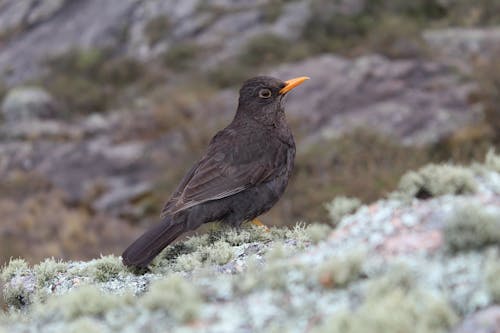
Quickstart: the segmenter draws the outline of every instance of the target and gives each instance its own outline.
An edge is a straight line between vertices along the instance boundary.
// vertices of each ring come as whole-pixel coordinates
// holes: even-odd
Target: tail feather
[[[145,268],[164,248],[172,242],[184,232],[184,223],[176,223],[171,217],[167,216],[158,224],[152,227],[131,244],[122,254],[122,259],[125,266],[133,266],[141,268]]]

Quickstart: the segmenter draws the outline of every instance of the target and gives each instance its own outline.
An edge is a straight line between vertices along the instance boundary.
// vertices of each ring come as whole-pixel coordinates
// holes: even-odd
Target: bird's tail
[[[131,244],[122,254],[122,259],[125,266],[133,266],[141,268],[145,268],[164,248],[172,242],[184,232],[184,223],[180,223],[169,216],[167,216],[158,224],[152,227]]]

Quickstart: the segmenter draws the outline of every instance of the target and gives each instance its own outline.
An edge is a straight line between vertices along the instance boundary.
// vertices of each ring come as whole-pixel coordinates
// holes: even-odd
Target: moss
[[[457,207],[447,220],[444,229],[444,239],[445,247],[451,251],[458,251],[476,249],[480,249],[491,244],[496,244],[500,243],[500,211],[489,210],[477,204],[468,204],[461,207]]]
[[[140,298],[140,304],[152,311],[164,311],[180,321],[186,322],[195,319],[198,315],[202,300],[201,296],[195,286],[185,280],[185,279],[178,275],[172,275],[162,280],[156,281],[152,284],[149,292]]]
[[[58,273],[65,272],[67,268],[66,269],[66,264],[60,261],[57,261],[52,258],[48,258],[39,264],[34,266],[34,271],[36,275],[37,285],[40,288],[44,287],[48,282],[55,278]]]
[[[417,171],[411,171],[405,174],[401,179],[398,187],[399,193],[405,196],[425,199],[448,194],[458,195],[474,193],[476,190],[476,184],[473,173],[470,169],[463,167],[446,164],[438,165],[430,164]]]
[[[15,276],[19,275],[23,275],[29,272],[29,268],[27,262],[23,259],[11,259],[7,265],[2,268],[0,275],[1,280],[5,282],[6,282],[10,280]]]
[[[118,257],[111,255],[107,256],[103,256],[99,259],[93,261],[90,266],[90,270],[91,274],[96,281],[103,282],[107,281],[118,276],[121,271],[122,273],[125,269],[121,261]]]
[[[327,209],[330,219],[331,225],[336,226],[344,216],[352,213],[356,211],[361,205],[361,201],[356,198],[351,198],[343,196],[337,197],[329,203],[325,204],[325,208]]]
[[[66,320],[73,320],[81,317],[90,316],[101,316],[112,310],[126,305],[130,303],[132,299],[129,295],[122,296],[105,293],[101,291],[95,286],[84,286],[79,288],[61,296],[54,296],[48,299],[47,304],[36,304],[34,311],[42,317],[57,317]]]
[[[328,288],[335,288],[339,287],[341,288],[346,286],[351,282],[361,278],[362,266],[366,256],[365,252],[361,250],[357,251],[354,251],[342,256],[336,256],[329,259],[319,267],[318,279],[321,285]]]
[[[496,255],[489,259],[486,265],[486,281],[487,289],[493,302],[498,304],[500,301],[500,258],[497,253]]]

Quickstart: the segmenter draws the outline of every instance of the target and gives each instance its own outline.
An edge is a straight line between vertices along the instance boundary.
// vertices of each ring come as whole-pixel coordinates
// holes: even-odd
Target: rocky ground
[[[22,332],[35,329],[46,332],[79,331],[100,331],[189,332],[193,331],[220,332],[284,331],[291,332],[492,332],[498,331],[500,292],[498,278],[500,271],[500,156],[490,152],[485,163],[465,167],[449,165],[430,165],[402,177],[397,190],[384,199],[363,206],[355,199],[339,198],[328,204],[332,225],[300,225],[290,228],[228,230],[217,228],[202,236],[195,236],[168,248],[155,260],[147,272],[125,270],[117,257],[109,256],[87,262],[60,262],[49,259],[30,268],[24,260],[13,260],[1,272],[6,283],[4,293],[11,310],[0,321],[6,332]]]
[[[227,332],[242,331],[339,332],[495,332],[499,329],[500,158],[490,151],[485,163],[462,167],[432,164],[410,173],[429,162],[476,161],[500,142],[499,6],[497,1],[301,0],[209,0],[163,1],[149,0],[0,0],[0,263],[8,312],[0,314],[0,332],[23,332],[190,331]],[[203,231],[168,248],[145,273],[125,269],[116,255],[147,226],[156,222],[160,208],[185,171],[195,161],[212,135],[230,120],[236,106],[238,88],[245,78],[266,73],[285,79],[306,74],[313,78],[287,98],[287,116],[295,134],[298,148],[295,172],[283,199],[263,220],[269,224],[285,226],[305,219],[305,224],[286,228]]]

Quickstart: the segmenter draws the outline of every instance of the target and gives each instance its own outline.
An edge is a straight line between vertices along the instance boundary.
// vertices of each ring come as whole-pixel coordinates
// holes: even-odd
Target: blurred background
[[[496,0],[257,0],[164,0],[0,0],[0,266],[11,257],[23,256],[33,263],[43,258],[86,259],[109,253],[118,253],[144,229],[157,221],[161,207],[190,165],[196,161],[214,133],[230,121],[237,105],[237,91],[243,80],[261,73],[287,79],[304,74],[313,78],[287,97],[287,115],[295,134],[298,151],[294,175],[282,201],[261,220],[270,225],[290,225],[299,221],[327,223],[327,212],[323,205],[337,195],[358,197],[366,203],[382,197],[394,189],[402,173],[427,163],[450,161],[463,164],[482,159],[488,147],[499,147],[500,135],[500,1]]]

